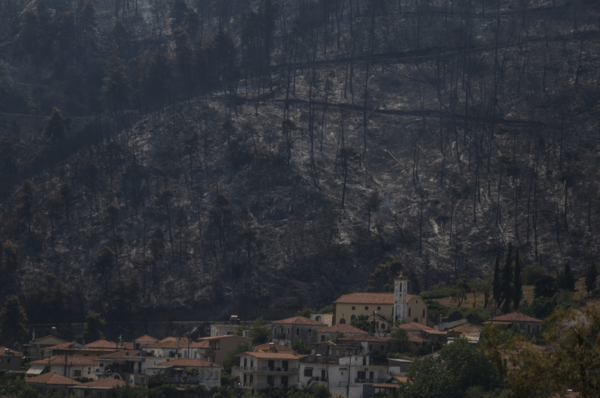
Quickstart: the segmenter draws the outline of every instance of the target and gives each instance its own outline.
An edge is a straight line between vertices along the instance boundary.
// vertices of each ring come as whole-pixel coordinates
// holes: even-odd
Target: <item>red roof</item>
[[[337,324],[330,327],[325,328],[318,331],[320,333],[333,333],[354,334],[367,334],[367,332],[349,324]]]
[[[316,321],[305,317],[299,316],[295,317],[293,317],[285,319],[272,322],[272,324],[280,324],[305,325],[320,326],[327,327],[327,325],[321,322]]]
[[[366,334],[362,335],[357,335],[349,336],[338,339],[338,341],[360,341],[385,343],[389,342],[390,338],[391,337],[380,338],[374,337],[370,335]]]
[[[8,348],[4,346],[0,346],[0,355],[7,355],[9,354],[13,356],[20,356],[23,355],[19,352]],[[6,351],[7,349],[8,351],[8,352]]]
[[[517,312],[510,313],[496,317],[485,323],[502,323],[523,322],[542,323],[542,320],[530,317],[524,314]]]
[[[100,360],[105,359],[124,359],[125,357],[134,356],[138,354],[139,350],[122,350],[115,352],[101,355],[95,358]]]
[[[420,330],[425,332],[426,333],[431,334],[442,335],[446,335],[446,333],[437,330],[422,324],[415,322],[408,322],[410,323],[405,323],[398,326],[399,329],[408,330]]]
[[[144,335],[140,337],[139,337],[134,340],[134,342],[158,342],[158,339],[152,337],[148,335]]]
[[[235,338],[242,339],[250,341],[253,339],[249,337],[245,337],[233,334],[229,334],[231,335],[214,336],[210,337],[202,337],[198,339],[201,341],[205,341],[220,340],[230,338]]]
[[[118,347],[117,343],[108,341],[103,339],[102,339],[90,343],[85,345],[86,348],[99,348],[118,349]]]
[[[64,376],[58,374],[54,372],[50,372],[42,375],[26,379],[25,382],[35,384],[58,385],[80,385],[81,383]]]
[[[271,349],[274,349],[276,353],[277,352],[281,352],[283,351],[288,352],[292,352],[293,350],[292,348],[282,345],[275,343],[264,343],[266,344],[259,345],[254,347],[254,351],[259,352],[259,351],[266,352],[272,352]]]
[[[53,356],[48,359],[48,358],[31,362],[31,365],[47,365],[49,361],[51,365],[62,365],[66,364],[72,366],[96,366],[93,359],[94,357],[85,356],[63,355],[56,355],[58,356]]]
[[[358,293],[353,293],[344,295],[337,299],[334,303],[343,304],[368,304],[375,305],[373,304],[394,305],[394,293],[364,293],[360,292]],[[407,293],[407,302],[409,302],[414,298],[419,297]]]

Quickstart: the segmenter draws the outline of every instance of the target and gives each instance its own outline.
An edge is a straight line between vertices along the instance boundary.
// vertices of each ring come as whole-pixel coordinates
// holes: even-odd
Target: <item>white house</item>
[[[66,377],[73,379],[81,377],[96,379],[96,371],[95,373],[96,364],[93,357],[87,356],[77,356],[59,355],[45,359],[31,362],[31,372],[27,372],[26,377],[32,377],[47,372],[53,372]]]
[[[240,388],[246,393],[254,394],[257,391],[269,388],[281,388],[285,389],[298,385],[299,357],[291,353],[285,352],[246,352],[237,356],[240,358],[240,366],[234,368],[234,375],[239,377]]]

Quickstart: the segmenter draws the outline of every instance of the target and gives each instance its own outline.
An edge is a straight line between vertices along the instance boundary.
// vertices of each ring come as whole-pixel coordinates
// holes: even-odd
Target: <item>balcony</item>
[[[385,379],[383,378],[355,378],[354,382],[360,384],[368,384],[381,383],[385,382]]]
[[[248,370],[248,371],[256,373],[274,373],[279,374],[295,374],[298,372],[298,368],[290,368],[272,367],[274,368],[266,367],[255,367],[253,368]]]

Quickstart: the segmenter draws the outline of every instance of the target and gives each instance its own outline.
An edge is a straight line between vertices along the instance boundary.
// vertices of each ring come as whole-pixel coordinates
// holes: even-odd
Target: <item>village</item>
[[[466,319],[427,326],[428,306],[422,298],[408,293],[408,280],[401,275],[394,282],[394,293],[354,293],[341,296],[333,304],[333,312],[312,314],[308,317],[297,316],[256,326],[268,336],[266,343],[253,345],[252,328],[243,325],[234,314],[228,323],[215,323],[210,326],[210,336],[196,339],[175,336],[159,339],[145,335],[128,342],[102,340],[78,343],[65,341],[54,335],[37,338],[24,345],[22,353],[0,346],[0,373],[24,373],[25,382],[43,395],[88,396],[107,398],[114,395],[114,389],[125,385],[147,386],[157,379],[173,384],[180,391],[197,388],[207,392],[220,387],[224,378],[232,379],[238,394],[254,395],[268,389],[289,389],[308,390],[320,386],[327,387],[330,394],[351,398],[367,398],[381,396],[396,396],[397,389],[409,381],[407,374],[415,360],[438,355],[440,349],[461,339],[478,346],[482,325],[471,325]],[[531,338],[541,333],[542,321],[516,312],[492,318],[485,323],[518,327]],[[398,355],[387,357],[391,345],[398,344],[398,332],[405,337],[400,342],[413,353],[432,347],[424,356]],[[357,319],[366,320],[367,331],[350,324]],[[25,371],[22,365],[27,362],[29,366]],[[508,353],[503,357],[506,365]],[[231,367],[232,354],[235,362]]]

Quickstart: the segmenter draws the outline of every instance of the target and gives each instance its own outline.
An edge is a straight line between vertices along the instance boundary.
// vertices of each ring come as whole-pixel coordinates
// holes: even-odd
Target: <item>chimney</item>
[[[269,351],[272,352],[277,353],[278,351],[276,347],[275,348],[275,343],[273,342],[269,342]]]

